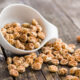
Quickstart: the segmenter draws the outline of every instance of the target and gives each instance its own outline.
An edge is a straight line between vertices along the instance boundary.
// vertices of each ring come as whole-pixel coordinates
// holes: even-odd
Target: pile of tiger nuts
[[[24,23],[22,24],[14,22],[9,24],[6,24],[1,30],[6,40],[12,45],[17,48],[25,50],[32,50],[38,48],[43,40],[44,40],[46,35],[45,34],[43,31],[42,27],[40,26],[38,22],[34,19],[33,18],[32,23]]]
[[[69,44],[69,45],[65,43],[60,39],[57,39],[55,42],[51,43],[50,42],[46,43],[46,45],[44,47],[43,46],[39,55],[36,55],[36,53],[32,53],[28,55],[21,57],[12,57],[14,58],[8,57],[7,60],[8,68],[10,75],[15,76],[15,77],[19,76],[19,73],[25,72],[25,68],[30,67],[34,70],[40,70],[42,68],[42,64],[45,63],[49,64],[48,65],[48,69],[50,72],[54,72],[54,73],[56,72],[60,75],[65,75],[65,80],[79,80],[80,78],[80,68],[77,67],[80,61],[80,49],[76,49],[75,51],[76,46],[73,44]],[[69,66],[70,68],[69,70],[66,68],[64,66]],[[58,65],[62,65],[63,67],[59,68],[58,69]]]

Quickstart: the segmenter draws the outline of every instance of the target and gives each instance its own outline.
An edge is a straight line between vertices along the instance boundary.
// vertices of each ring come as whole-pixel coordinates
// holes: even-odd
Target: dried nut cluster
[[[36,53],[32,53],[29,55],[27,55],[23,57],[12,57],[14,58],[8,57],[7,61],[8,67],[10,74],[10,75],[15,76],[15,77],[19,75],[19,73],[25,72],[25,67],[26,69],[29,65],[33,70],[40,70],[42,68],[42,64],[45,63],[49,63],[48,70],[51,72],[56,72],[60,75],[66,75],[66,78],[64,79],[69,80],[80,80],[78,79],[80,76],[80,68],[77,68],[78,64],[80,61],[80,49],[76,49],[75,51],[76,46],[73,44],[71,44],[67,45],[66,43],[62,42],[62,41],[61,39],[57,39],[54,43],[49,43],[51,42],[46,43],[46,44],[43,48],[42,46],[41,52],[37,57]],[[61,67],[63,68],[59,68],[57,67],[59,64],[63,66],[70,66],[71,68],[70,67],[69,74],[71,75],[67,75],[68,73],[68,72],[67,68]],[[72,76],[73,75],[75,76]]]
[[[19,75],[19,73],[21,73],[25,72],[26,68],[30,67],[29,66],[33,69],[36,70],[40,70],[42,66],[43,60],[41,57],[37,57],[36,53],[30,53],[32,54],[21,57],[16,56],[12,58],[10,57],[7,58],[7,61],[9,73],[11,76],[18,77]]]
[[[25,50],[31,50],[35,49],[39,47],[42,41],[42,39],[43,41],[45,37],[45,33],[44,33],[42,28],[39,24],[35,19],[33,19],[31,24],[27,23],[23,23],[22,25],[18,23],[14,22],[14,23],[7,24],[4,26],[5,27],[1,29],[2,32],[7,41],[12,45],[17,48]]]
[[[80,76],[80,70],[79,72],[80,69],[78,69],[76,70],[77,67],[79,62],[80,62],[80,49],[76,49],[75,51],[76,46],[73,44],[69,44],[69,45],[65,43],[60,39],[58,39],[53,43],[48,42],[41,50],[42,50],[41,54],[38,56],[41,56],[43,58],[43,62],[44,62],[48,63],[53,64],[48,67],[48,68],[50,72],[56,72],[60,75],[66,75],[68,72],[67,68],[63,68],[63,67],[59,69],[58,69],[57,65],[59,65],[59,64],[63,66],[66,66],[64,65],[72,67],[69,72],[69,74],[73,75],[74,74],[76,75],[72,77],[74,78],[69,79],[72,80],[78,80],[79,74]],[[68,80],[68,77],[66,77],[66,80]]]

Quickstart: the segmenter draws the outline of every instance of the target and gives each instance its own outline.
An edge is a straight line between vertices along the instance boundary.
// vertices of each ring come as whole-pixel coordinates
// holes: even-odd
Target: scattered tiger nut
[[[59,75],[65,75],[69,72],[68,71],[66,68],[63,68],[59,69],[59,73],[58,71]]]
[[[68,60],[66,59],[62,59],[60,62],[61,65],[67,65],[68,64]]]
[[[22,73],[25,72],[25,67],[22,65],[21,65],[17,67],[18,72]]]
[[[70,67],[69,73],[71,74],[75,74],[75,73],[78,68],[76,67],[72,67],[71,69]]]
[[[80,77],[80,68],[78,68],[75,72],[75,76],[76,76]]]
[[[32,64],[31,67],[33,70],[40,70],[42,68],[42,64],[38,62],[36,62]]]
[[[50,72],[58,72],[58,67],[54,65],[50,65],[48,68]]]
[[[15,69],[17,69],[15,65],[13,64],[9,64],[8,66],[8,70],[13,69],[17,70]]]
[[[20,76],[19,75],[18,71],[14,69],[10,69],[9,72],[10,75],[16,77]]]
[[[57,65],[59,64],[59,60],[57,59],[52,59],[51,62],[52,64]]]
[[[68,65],[74,67],[78,65],[77,61],[72,60],[74,61],[69,61]]]

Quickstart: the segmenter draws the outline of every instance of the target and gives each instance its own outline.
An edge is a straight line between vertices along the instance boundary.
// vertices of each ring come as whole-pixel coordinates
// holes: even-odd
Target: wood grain
[[[39,11],[42,15],[43,16],[49,21],[53,24],[56,25],[59,31],[59,37],[62,38],[63,41],[67,43],[74,43],[77,47],[78,48],[80,47],[80,43],[79,45],[76,41],[76,36],[79,35],[80,35],[80,30],[79,32],[80,24],[80,14],[79,16],[80,10],[80,0],[0,0],[0,11],[6,6],[12,3],[22,3],[30,6],[34,8]],[[0,56],[1,61],[0,62],[0,80],[64,80],[64,77],[58,76],[57,73],[52,73],[48,72],[48,65],[44,64],[43,63],[43,67],[42,70],[38,71],[34,71],[30,69],[31,68],[26,69],[26,72],[22,74],[20,74],[20,76],[16,78],[14,78],[10,76],[9,76],[8,72],[6,68],[7,68],[6,62],[5,62],[4,58],[1,58]],[[12,55],[11,54],[11,53],[6,51],[6,55],[9,56],[14,56]],[[1,53],[0,55],[3,57],[3,56]],[[59,67],[61,67],[60,65]]]

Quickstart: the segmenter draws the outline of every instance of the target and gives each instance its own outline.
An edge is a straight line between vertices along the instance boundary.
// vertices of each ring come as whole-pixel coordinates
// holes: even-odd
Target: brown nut
[[[32,64],[31,67],[33,70],[40,70],[42,68],[42,64],[38,62],[36,62]]]
[[[35,42],[37,43],[34,43],[34,48],[39,48],[40,47],[40,43],[39,42]]]
[[[13,62],[15,63],[14,64],[17,66],[21,65],[23,62],[21,60],[17,60]]]
[[[52,53],[52,51],[50,47],[44,47],[43,46],[42,51],[44,54],[48,54]]]
[[[20,23],[14,22],[11,24],[11,27],[20,27]]]
[[[42,27],[40,25],[36,25],[38,33],[39,32],[43,31],[42,30]]]
[[[13,64],[9,64],[8,66],[8,70],[13,69],[17,70],[16,69],[16,66]]]
[[[21,65],[17,67],[18,72],[22,73],[25,72],[25,67],[22,65]]]
[[[70,68],[69,73],[71,74],[75,74],[75,71],[79,68],[75,67],[71,67],[73,68]]]
[[[42,64],[43,62],[43,61],[42,57],[37,57],[36,59],[35,57],[35,62],[38,62]]]
[[[45,38],[45,34],[42,32],[38,32],[38,37],[43,40]]]
[[[19,38],[21,42],[26,42],[28,37],[27,36],[26,34],[22,34],[22,36],[21,34]]]
[[[32,22],[33,25],[38,25],[38,23],[36,19],[33,19]]]
[[[28,23],[23,23],[21,26],[25,28],[29,28],[30,24]]]
[[[72,60],[74,61],[69,61],[68,65],[74,67],[78,65],[77,61]]]
[[[59,73],[58,71],[59,75],[64,75],[68,73],[68,70],[66,68],[63,68],[59,69]]]
[[[20,76],[19,75],[18,71],[14,69],[10,69],[9,72],[10,75],[16,77]]]
[[[29,54],[32,56],[30,57],[34,59],[37,58],[37,55],[38,54],[34,53]]]
[[[24,51],[25,47],[19,40],[16,40],[15,43],[15,47],[21,49],[23,49]]]
[[[36,43],[37,41],[37,39],[35,37],[31,36],[29,37],[28,38],[28,42]]]
[[[33,63],[33,59],[31,58],[27,58],[26,61],[29,65],[32,65]]]
[[[9,57],[7,59],[7,64],[11,64],[12,63],[12,59],[13,58]]]
[[[34,44],[32,43],[27,43],[25,47],[26,50],[30,50],[34,49]]]
[[[12,45],[14,46],[15,42],[15,40],[13,39],[9,39],[8,42]]]
[[[67,65],[68,64],[68,60],[66,59],[62,59],[60,62],[61,65]]]
[[[30,29],[33,31],[37,31],[37,27],[33,25],[30,25]]]
[[[12,26],[11,25],[11,24],[7,24],[3,27],[6,29],[7,29]]]
[[[52,59],[51,62],[52,64],[57,65],[59,64],[59,60],[57,59]]]
[[[24,66],[25,68],[29,67],[29,63],[25,62],[21,65]]]
[[[75,57],[76,61],[80,62],[80,55],[75,55]]]
[[[31,30],[29,34],[28,35],[33,37],[37,37],[37,33],[36,32]]]
[[[42,59],[43,57],[43,62],[48,62],[52,60],[52,57],[51,57],[47,55],[43,55]]]
[[[19,57],[15,56],[14,58],[13,56],[13,62],[16,62],[14,61],[19,60]]]
[[[80,77],[80,68],[78,68],[75,72],[75,76],[76,76]]]
[[[50,65],[48,68],[50,72],[58,72],[58,67],[54,65]]]

